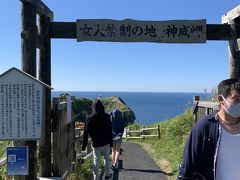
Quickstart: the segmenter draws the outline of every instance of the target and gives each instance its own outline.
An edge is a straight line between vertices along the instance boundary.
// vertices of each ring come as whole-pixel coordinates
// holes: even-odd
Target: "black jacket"
[[[193,127],[190,134],[186,144],[183,156],[183,161],[180,168],[178,179],[185,180],[202,179],[211,180],[215,180],[216,166],[216,162],[218,151],[218,147],[220,139],[221,130],[220,128],[218,119],[215,113],[214,113],[205,117],[197,122]],[[200,178],[196,178],[197,175]]]
[[[88,142],[88,135],[89,135],[92,141],[92,146],[95,147],[100,147],[104,146],[108,144],[112,147],[113,144],[112,139],[112,128],[109,114],[105,113],[104,107],[100,100],[96,100],[98,101],[94,101],[92,107],[92,114],[87,118],[87,122],[85,124],[84,130],[83,141],[82,150],[85,150],[86,147]]]

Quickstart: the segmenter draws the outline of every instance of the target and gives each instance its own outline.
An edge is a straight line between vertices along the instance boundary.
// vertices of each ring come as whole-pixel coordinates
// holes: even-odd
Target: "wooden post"
[[[230,20],[229,23],[231,27],[231,32],[232,36],[230,41],[229,39],[229,47],[228,45],[229,52],[229,56],[230,72],[230,77],[233,78],[239,78],[239,72],[240,72],[239,68],[240,63],[239,62],[240,59],[238,47],[239,45],[236,38],[236,28],[234,20]]]
[[[51,165],[51,120],[50,116],[51,104],[51,91],[50,89],[46,89],[45,104],[45,118],[44,118],[42,123],[44,128],[43,133],[43,137],[39,143],[39,166],[40,164],[39,172],[39,176],[42,177],[50,177],[51,175],[52,170]],[[44,49],[40,49],[39,56],[39,79],[50,86],[51,86],[51,53],[50,46],[51,46],[49,34],[49,30],[50,18],[45,16],[40,16],[39,20],[40,30],[40,34],[43,38],[43,43]]]
[[[60,149],[58,147],[61,140],[59,135],[58,134],[59,130],[60,132],[60,114],[58,110],[59,98],[53,98],[53,109],[54,115],[52,124],[53,134],[53,174],[55,177],[59,177],[60,175],[60,156]]]
[[[58,106],[57,104],[59,119],[58,117],[57,122],[53,123],[55,124],[54,133],[53,131],[54,137],[54,160],[54,168],[53,175],[56,177],[60,177],[64,174],[64,170],[67,164],[66,159],[66,144],[67,134],[66,129],[67,131],[66,118],[66,112],[64,109],[65,104],[60,105],[61,100],[59,98]]]
[[[196,101],[200,101],[200,97],[198,96],[194,96],[193,99],[193,106],[194,104],[193,109],[193,114],[195,121],[196,123],[197,121],[198,117],[197,114],[198,116],[197,110],[198,112],[198,105]]]
[[[158,125],[158,139],[160,139],[160,125]]]
[[[71,142],[70,144],[71,148],[71,152],[70,156],[71,160],[71,170],[74,170],[76,167],[76,153],[75,144],[76,130],[75,132],[76,127],[75,122],[76,118],[75,118],[76,116],[75,111],[76,113],[75,108],[75,98],[76,100],[75,96],[73,96],[71,97],[72,103],[71,102],[72,106],[72,110],[71,114],[72,112],[71,119],[72,117],[71,122],[72,120],[71,125]]]
[[[132,129],[133,128],[129,127],[127,135],[129,135],[127,137],[131,138],[131,133],[130,133]]]
[[[92,150],[91,146],[92,144],[90,139],[88,139],[88,140],[86,151],[88,155]]]
[[[67,128],[67,141],[66,139],[67,144],[66,148],[67,156],[67,170],[72,171],[74,168],[74,164],[73,164],[75,161],[75,140],[74,142],[75,138],[75,122],[73,116],[74,118],[74,113],[73,108],[74,110],[73,103],[71,103],[72,107],[71,112],[71,119],[69,123],[68,121]],[[75,97],[71,97],[72,102],[74,101]]]
[[[61,118],[59,119],[60,121],[61,130],[60,131],[60,140],[61,138],[60,146],[58,146],[60,153],[60,157],[58,158],[61,158],[60,163],[61,174],[59,175],[62,176],[65,172],[65,171],[67,164],[67,154],[68,156],[67,141],[68,137],[67,130],[68,125],[67,124],[67,118],[66,120],[67,114],[66,105],[65,103],[65,108],[60,110]],[[61,103],[61,100],[60,101]]]
[[[22,70],[27,73],[33,76],[34,77],[36,77],[36,7],[34,6],[30,3],[22,3],[22,30],[21,34],[22,40]],[[16,141],[15,140],[14,145],[19,146],[28,146],[29,148],[29,175],[27,176],[15,176],[15,180],[30,180],[35,179],[37,178],[36,167],[37,162],[36,160],[36,156],[37,142],[35,141]]]
[[[74,166],[75,156],[75,146],[74,142],[75,138],[75,130],[74,121],[72,121],[73,118],[69,122],[67,119],[67,107],[66,96],[62,95],[64,96],[60,96],[60,98],[56,99],[54,97],[54,107],[58,109],[56,111],[58,115],[58,118],[54,119],[53,126],[53,175],[56,177],[65,177],[69,171],[73,170]],[[73,116],[74,118],[73,111],[72,112],[72,118]]]
[[[230,26],[230,30],[231,38],[229,41],[229,57],[230,73],[230,77],[233,78],[239,78],[240,76],[240,41],[236,40],[239,38],[239,34],[240,16],[240,6],[238,6],[224,15],[222,17],[222,23],[231,25]]]

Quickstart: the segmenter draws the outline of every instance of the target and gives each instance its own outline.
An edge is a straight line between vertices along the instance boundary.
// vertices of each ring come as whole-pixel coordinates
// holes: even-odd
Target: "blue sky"
[[[227,51],[228,42],[224,41],[209,41],[205,44],[173,44],[147,43],[134,43],[86,42],[79,42],[75,39],[52,39],[52,86],[54,90],[73,91],[107,91],[160,92],[203,92],[205,88],[210,92],[212,88],[217,86],[218,82],[229,77],[228,49]],[[239,0],[233,0],[229,1],[225,0],[204,0],[200,1],[188,0],[181,1],[177,0],[162,1],[158,0],[138,1],[140,0],[123,0],[119,1],[105,0],[63,0],[59,1],[53,0],[46,0],[42,1],[54,12],[54,21],[74,22],[78,19],[113,19],[120,20],[128,18],[136,20],[150,20],[158,21],[182,19],[183,20],[202,19],[206,19],[208,24],[220,24],[222,15],[239,5]],[[1,64],[0,69],[0,74],[12,67],[16,67],[21,69],[21,41],[20,36],[21,26],[21,2],[17,0],[1,1],[0,20],[1,24],[0,33],[0,60]]]

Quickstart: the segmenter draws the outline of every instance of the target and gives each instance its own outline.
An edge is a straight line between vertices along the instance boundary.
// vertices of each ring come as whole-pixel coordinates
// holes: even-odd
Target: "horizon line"
[[[113,93],[111,92],[115,93],[114,92],[118,93],[116,92],[132,93],[198,93],[207,94],[211,94],[211,92],[200,92],[184,91],[185,92],[181,91],[122,91],[106,90],[108,91],[104,90],[106,91],[98,90],[93,90],[95,91],[91,90],[52,90],[52,92],[109,92]]]

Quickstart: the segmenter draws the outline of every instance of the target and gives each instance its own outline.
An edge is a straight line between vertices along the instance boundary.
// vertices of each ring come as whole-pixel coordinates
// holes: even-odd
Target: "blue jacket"
[[[124,112],[122,112],[118,109],[113,109],[110,114],[110,118],[112,123],[112,133],[113,139],[114,141],[120,139],[122,137],[124,130],[125,127],[127,123],[125,122],[127,122],[126,118],[123,113]]]
[[[182,180],[188,179],[193,180],[191,179],[196,179],[196,176],[202,179],[211,180],[215,180],[216,174],[216,162],[219,146],[221,130],[218,119],[218,118],[215,112],[199,120],[193,127],[186,143],[186,144],[183,156],[183,161],[180,166],[178,179]]]

